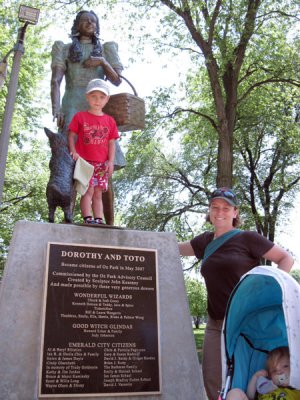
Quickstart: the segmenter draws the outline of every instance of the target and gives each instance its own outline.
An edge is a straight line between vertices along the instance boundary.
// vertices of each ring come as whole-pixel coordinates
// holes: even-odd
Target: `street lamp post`
[[[15,54],[14,55],[13,64],[10,79],[4,114],[0,139],[0,204],[1,206],[4,183],[6,163],[8,151],[9,139],[14,106],[18,83],[18,79],[22,55],[24,54],[24,42],[26,29],[29,24],[37,24],[40,10],[22,5],[20,5],[18,17],[20,21],[25,22],[24,26],[19,31],[17,42],[13,50]],[[4,61],[6,64],[6,56]]]

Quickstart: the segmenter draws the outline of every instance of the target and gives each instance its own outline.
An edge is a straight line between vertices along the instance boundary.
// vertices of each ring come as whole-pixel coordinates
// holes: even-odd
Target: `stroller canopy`
[[[290,386],[300,390],[300,285],[287,273],[274,267],[260,266],[253,269],[243,276],[231,295],[227,308],[223,328],[222,346],[223,360],[223,385],[230,365],[233,369],[231,388],[239,388],[245,391],[249,380],[256,371],[265,367],[266,356],[269,351],[280,346],[289,346],[291,369]]]

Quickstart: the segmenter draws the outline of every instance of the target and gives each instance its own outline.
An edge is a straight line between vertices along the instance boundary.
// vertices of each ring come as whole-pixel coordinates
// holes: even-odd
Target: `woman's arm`
[[[178,243],[180,255],[185,256],[195,256],[195,254],[190,242],[191,241],[188,241],[184,242]]]
[[[264,258],[277,264],[279,269],[283,270],[288,273],[291,269],[293,265],[294,261],[291,255],[285,250],[279,246],[275,244],[268,252],[263,255],[263,259]]]

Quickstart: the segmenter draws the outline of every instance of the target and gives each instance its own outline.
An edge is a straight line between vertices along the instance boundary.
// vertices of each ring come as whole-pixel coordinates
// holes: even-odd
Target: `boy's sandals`
[[[84,217],[84,224],[95,224],[95,223],[92,217],[90,216],[86,216],[88,217]]]
[[[102,218],[97,218],[93,219],[91,216],[86,216],[88,217],[84,217],[84,224],[97,224],[101,225],[105,223],[104,222]]]
[[[104,224],[104,222],[102,218],[95,218],[94,221],[95,224],[100,224],[98,225]]]

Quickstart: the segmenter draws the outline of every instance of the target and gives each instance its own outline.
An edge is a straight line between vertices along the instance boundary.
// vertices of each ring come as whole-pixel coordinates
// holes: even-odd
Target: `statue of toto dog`
[[[52,155],[49,164],[50,172],[50,176],[46,191],[49,213],[49,222],[53,223],[55,212],[57,207],[61,207],[64,213],[65,222],[70,223],[72,222],[73,211],[76,199],[76,192],[73,186],[73,175],[75,163],[70,154],[69,153],[67,142],[67,135],[60,133],[53,133],[50,129],[44,128],[46,134],[49,139]]]

